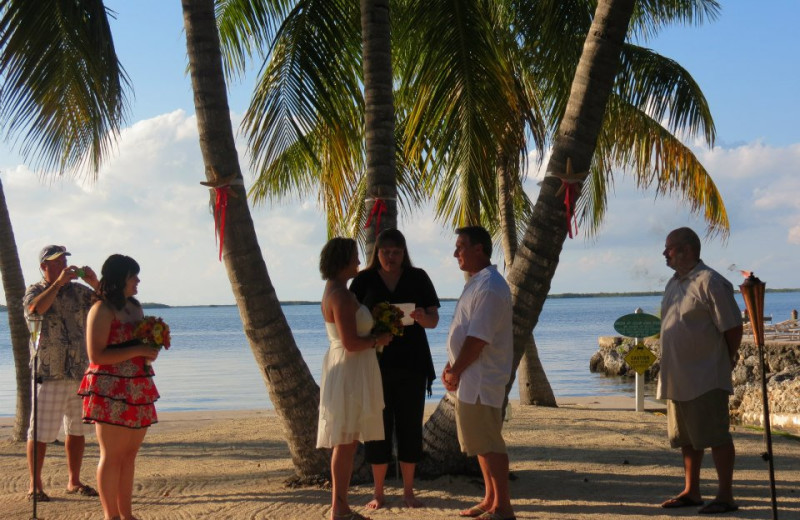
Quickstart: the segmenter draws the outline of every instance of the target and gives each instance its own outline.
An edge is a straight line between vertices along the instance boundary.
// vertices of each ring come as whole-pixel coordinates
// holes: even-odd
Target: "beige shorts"
[[[82,421],[82,397],[77,394],[81,381],[69,380],[48,380],[38,385],[36,419],[37,417],[37,441],[47,443],[55,441],[62,425],[66,435],[75,436],[84,436],[87,428]],[[31,413],[27,439],[33,440],[33,413]],[[33,412],[33,403],[30,408]]]
[[[508,453],[502,435],[502,409],[481,404],[479,399],[475,405],[456,400],[455,410],[456,416],[457,434],[461,450],[470,456],[483,455],[487,453]]]
[[[727,445],[733,441],[730,432],[730,421],[728,404],[729,394],[726,390],[714,389],[690,401],[667,401],[668,433],[671,447],[678,448],[690,446],[695,450],[699,450]]]

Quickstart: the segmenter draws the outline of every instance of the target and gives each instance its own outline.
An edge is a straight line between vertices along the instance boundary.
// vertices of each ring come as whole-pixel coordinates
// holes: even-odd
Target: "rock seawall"
[[[775,428],[800,434],[800,341],[766,341],[765,345],[765,358],[770,415],[770,424]],[[763,413],[758,350],[752,339],[745,338],[742,342],[739,359],[732,373],[734,392],[730,400],[731,417],[738,423],[763,426]],[[590,371],[611,376],[634,377],[635,373],[625,362],[623,358],[633,344],[633,339],[616,336],[603,336],[598,339],[599,350],[590,359]],[[646,380],[656,381],[660,368],[660,343],[658,339],[649,338],[643,341],[656,357],[656,361],[645,374]]]

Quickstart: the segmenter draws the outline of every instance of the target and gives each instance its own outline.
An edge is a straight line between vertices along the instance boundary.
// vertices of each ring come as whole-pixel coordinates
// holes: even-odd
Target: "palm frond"
[[[249,59],[256,58],[263,60],[268,54],[280,27],[281,23],[297,2],[297,0],[216,0],[215,10],[226,77],[241,77],[244,73]]]
[[[319,127],[337,130],[337,139],[350,143],[359,143],[363,138],[362,122],[363,101],[360,89],[360,36],[357,29],[358,6],[342,0],[318,0],[299,3],[283,23],[268,61],[264,67],[242,125],[249,142],[251,155],[257,172],[262,172],[296,142],[302,143],[310,153],[314,153],[313,147],[307,140],[306,134]]]
[[[631,19],[629,32],[636,37],[646,41],[656,36],[665,27],[672,24],[691,25],[701,25],[705,20],[714,21],[720,13],[721,5],[717,0],[638,0],[635,6],[633,15]]]
[[[249,192],[249,196],[256,205],[269,201],[274,202],[283,198],[296,196],[301,199],[317,194],[319,181],[319,173],[321,166],[314,153],[309,153],[307,148],[296,140],[292,145],[288,146],[284,152],[256,176]],[[319,132],[313,132],[307,136],[307,142],[313,142],[315,150],[320,139]]]
[[[715,138],[715,129],[709,106],[699,86],[687,71],[676,62],[647,49],[633,45],[626,45],[622,54],[620,70],[616,82],[616,91],[620,97],[660,121],[666,119],[666,124],[671,131],[685,133],[692,138],[701,134],[709,146],[713,146]]]
[[[537,81],[551,134],[558,128],[565,109],[571,85],[584,43],[592,21],[596,3],[589,0],[514,0],[516,15],[514,23],[522,51],[528,58],[530,71]]]
[[[457,225],[478,222],[481,214],[496,215],[497,201],[494,169],[498,147],[505,153],[524,158],[527,146],[526,131],[534,136],[534,146],[542,147],[545,131],[533,81],[530,75],[521,74],[517,62],[520,57],[513,34],[509,33],[510,20],[504,3],[484,1],[463,2],[457,0],[437,2],[413,0],[406,4],[408,17],[397,39],[403,43],[400,47],[425,51],[405,54],[399,66],[401,86],[400,104],[409,108],[407,130],[402,143],[409,161],[425,164],[421,171],[430,176],[424,184],[429,191],[437,193],[435,209],[438,217]],[[404,92],[414,96],[403,97]]]
[[[613,186],[612,168],[621,167],[632,173],[638,188],[645,190],[655,188],[657,197],[677,194],[688,203],[691,211],[704,217],[709,235],[720,234],[724,240],[729,235],[729,221],[722,197],[710,176],[691,150],[654,119],[617,96],[612,95],[592,168],[590,188],[585,193],[584,221],[589,225],[589,233],[596,231],[606,209],[609,187]]]
[[[22,1],[1,0],[0,7],[0,123],[6,138],[20,141],[22,156],[34,160],[34,168],[41,171],[56,170],[60,175],[86,173],[93,179],[117,136],[128,110],[126,91],[129,87],[128,79],[116,55],[108,21],[108,12],[100,0],[69,1],[61,0]]]

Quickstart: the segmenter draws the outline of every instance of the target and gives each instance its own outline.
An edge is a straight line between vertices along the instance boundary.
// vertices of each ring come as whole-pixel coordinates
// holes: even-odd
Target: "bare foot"
[[[406,506],[406,507],[413,508],[418,508],[423,507],[423,502],[419,501],[413,494],[408,496],[404,496],[404,502]]]
[[[366,504],[366,508],[371,510],[375,510],[379,509],[383,507],[385,502],[385,495],[374,495],[373,499],[368,503]]]

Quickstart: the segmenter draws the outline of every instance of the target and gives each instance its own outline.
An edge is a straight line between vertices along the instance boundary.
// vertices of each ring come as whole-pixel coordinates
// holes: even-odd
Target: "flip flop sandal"
[[[686,495],[682,495],[670,499],[665,502],[660,506],[663,508],[673,508],[694,507],[703,505],[703,500],[695,500],[691,498]]]
[[[705,506],[699,509],[698,512],[700,514],[720,514],[737,511],[740,508],[734,503],[730,503],[718,500],[714,500]]]
[[[333,514],[332,516],[334,520],[372,520],[368,517],[366,517],[354,511],[350,511],[349,513],[341,514],[342,515]]]
[[[98,496],[98,492],[90,486],[86,485],[81,485],[72,489],[67,489],[66,493],[71,495],[73,494],[77,494],[81,496],[90,497],[94,497]]]
[[[498,514],[489,512],[486,512],[476,518],[482,520],[516,520],[516,517],[512,515],[513,516],[507,517],[503,517]]]
[[[472,518],[476,518],[482,515],[487,512],[487,511],[478,506],[473,506],[467,510],[459,512],[459,517]]]
[[[37,502],[50,502],[50,497],[43,491],[37,491],[35,492],[29,492],[26,496],[29,501],[33,501],[35,495],[35,497]]]

